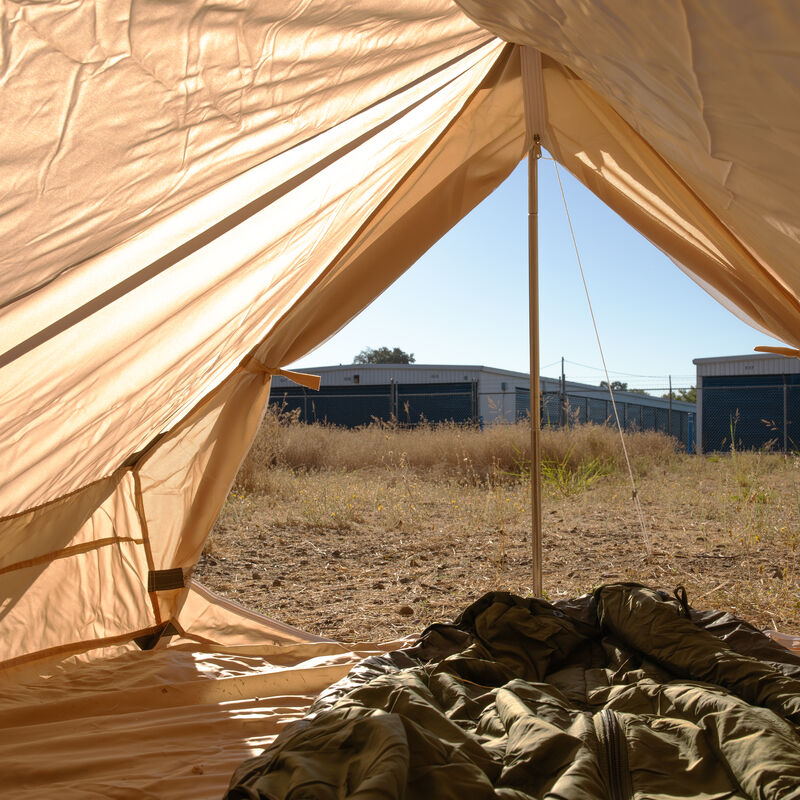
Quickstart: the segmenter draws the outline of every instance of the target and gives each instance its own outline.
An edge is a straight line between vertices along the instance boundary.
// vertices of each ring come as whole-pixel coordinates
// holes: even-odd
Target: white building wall
[[[516,420],[516,387],[527,388],[529,379],[526,374],[514,372],[489,369],[483,369],[480,374],[479,381],[479,413],[485,424],[501,422],[512,423]]]
[[[529,386],[529,374],[476,365],[426,365],[422,364],[400,365],[350,365],[298,368],[297,371],[320,375],[322,386],[373,385],[387,385],[392,382],[403,383],[437,383],[478,382],[478,413],[485,424],[500,422],[513,423],[516,419],[516,394],[518,388],[527,390]],[[607,400],[608,391],[595,386],[567,381],[567,393]],[[614,395],[621,401],[664,408],[668,407],[668,401],[647,395],[618,392]],[[542,377],[541,382],[541,392],[559,392],[559,379]],[[293,385],[290,380],[276,375],[273,379],[274,388]],[[690,404],[673,401],[673,409],[683,411],[694,410]]]

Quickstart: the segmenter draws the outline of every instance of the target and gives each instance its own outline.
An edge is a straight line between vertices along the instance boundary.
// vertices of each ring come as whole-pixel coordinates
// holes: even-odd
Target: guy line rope
[[[638,495],[638,491],[625,441],[606,362],[585,276],[566,198],[560,174],[558,163],[553,159],[546,159],[553,162],[565,210],[574,249],[597,342],[604,372],[610,395],[616,423],[619,433],[628,471],[632,492],[631,496],[637,513],[648,559],[653,555],[649,535]]]

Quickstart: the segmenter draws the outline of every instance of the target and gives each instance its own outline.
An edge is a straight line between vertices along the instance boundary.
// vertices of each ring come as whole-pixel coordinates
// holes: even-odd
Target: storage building
[[[694,359],[697,372],[698,449],[702,452],[729,450],[732,445],[739,449],[767,449],[794,450],[800,446],[800,360],[766,353]]]
[[[449,421],[483,423],[512,422],[529,414],[529,374],[476,365],[371,364],[306,367],[302,371],[322,376],[320,390],[316,392],[297,386],[281,376],[274,377],[270,401],[290,411],[299,410],[301,420],[309,422],[319,421],[351,427],[394,418],[402,424]],[[542,377],[542,424],[556,426],[566,421],[604,423],[613,420],[613,409],[607,388],[567,381],[562,389],[560,380]],[[626,428],[670,432],[690,449],[692,404],[673,401],[671,421],[668,401],[648,395],[625,391],[614,392],[621,421]]]

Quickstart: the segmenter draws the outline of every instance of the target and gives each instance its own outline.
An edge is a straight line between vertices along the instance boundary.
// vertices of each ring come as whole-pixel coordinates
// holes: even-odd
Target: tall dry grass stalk
[[[349,429],[317,424],[309,425],[299,423],[295,415],[283,414],[270,409],[237,478],[236,487],[246,491],[269,492],[276,488],[271,486],[270,467],[279,466],[294,470],[342,469],[353,470],[380,467],[400,467],[441,476],[453,476],[471,483],[512,481],[526,477],[530,462],[530,427],[526,422],[491,425],[482,430],[473,427],[449,423],[406,428],[378,423],[355,429]],[[611,427],[587,424],[564,429],[544,428],[541,439],[543,461],[567,471],[576,471],[588,463],[602,465],[604,472],[613,472],[625,463],[619,433]],[[655,432],[630,432],[625,434],[629,453],[637,473],[643,474],[653,465],[670,461],[679,447],[676,440]]]

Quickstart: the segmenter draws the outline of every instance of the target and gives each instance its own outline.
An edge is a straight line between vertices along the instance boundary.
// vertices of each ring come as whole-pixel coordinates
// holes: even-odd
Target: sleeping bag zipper
[[[614,712],[609,709],[603,709],[595,718],[595,727],[600,745],[600,757],[604,760],[609,783],[610,800],[628,800],[632,794],[627,754],[627,747],[621,727]]]

